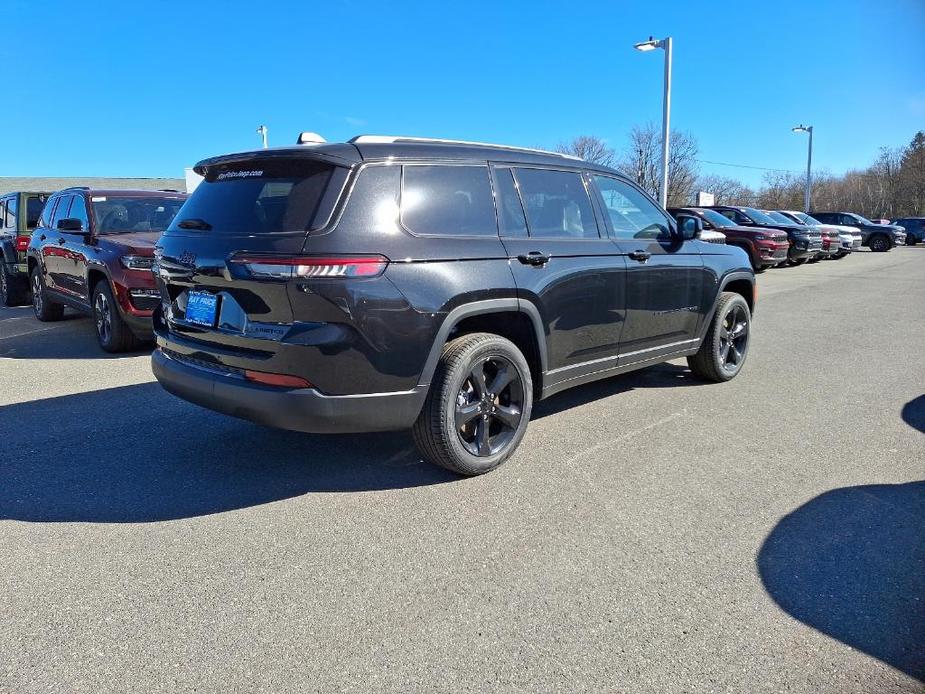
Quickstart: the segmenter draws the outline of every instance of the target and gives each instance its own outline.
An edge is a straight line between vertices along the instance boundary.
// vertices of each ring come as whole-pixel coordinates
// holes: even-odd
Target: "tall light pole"
[[[809,134],[808,149],[807,168],[805,184],[804,199],[804,212],[809,214],[811,205],[811,173],[812,153],[813,131],[813,126],[803,126],[802,124],[791,129],[793,133],[804,132]]]
[[[263,148],[268,148],[268,139],[267,141],[268,130],[265,125],[261,125],[255,130],[262,138],[262,144]]]
[[[648,40],[634,45],[635,49],[645,52],[660,48],[665,50],[664,78],[663,117],[662,132],[662,152],[661,183],[659,193],[659,199],[662,207],[667,207],[668,178],[668,164],[670,128],[671,82],[672,60],[672,37],[667,37],[657,41],[650,36]]]

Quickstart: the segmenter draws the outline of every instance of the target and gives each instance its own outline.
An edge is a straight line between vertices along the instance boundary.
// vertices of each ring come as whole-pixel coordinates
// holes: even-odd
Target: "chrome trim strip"
[[[620,353],[606,357],[600,358],[558,368],[545,373],[550,375],[573,369],[604,362],[656,351],[698,342],[697,338],[667,343],[653,347],[626,353]]]

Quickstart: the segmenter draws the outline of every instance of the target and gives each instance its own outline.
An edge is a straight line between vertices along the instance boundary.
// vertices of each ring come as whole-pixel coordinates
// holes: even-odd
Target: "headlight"
[[[137,256],[129,255],[120,257],[121,264],[127,269],[136,270],[149,270],[153,268],[154,258],[150,256]]]
[[[754,237],[755,240],[763,241],[765,240],[769,240],[770,237],[767,236],[762,234],[756,234]]]

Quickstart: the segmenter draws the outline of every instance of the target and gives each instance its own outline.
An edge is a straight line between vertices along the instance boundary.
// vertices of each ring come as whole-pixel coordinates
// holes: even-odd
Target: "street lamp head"
[[[640,51],[645,52],[653,50],[657,48],[663,47],[663,41],[657,40],[656,41],[651,35],[647,41],[634,44],[634,48]]]
[[[808,133],[812,131],[812,126],[803,126],[802,124],[792,128],[792,132],[796,133],[800,132],[804,132]]]

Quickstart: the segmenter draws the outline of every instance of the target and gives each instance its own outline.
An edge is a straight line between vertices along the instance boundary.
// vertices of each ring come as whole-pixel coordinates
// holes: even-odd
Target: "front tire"
[[[890,250],[890,241],[884,234],[877,234],[871,238],[869,242],[869,247],[872,252],[884,252]]]
[[[422,411],[412,429],[413,438],[424,459],[457,473],[470,476],[489,472],[507,460],[518,447],[526,431],[532,409],[533,386],[529,367],[521,351],[510,341],[497,335],[486,333],[474,333],[456,338],[445,345]]]
[[[716,382],[724,382],[732,379],[739,373],[746,359],[750,340],[751,316],[747,302],[739,293],[723,292],[720,296],[715,313],[703,342],[697,353],[688,358],[688,364],[692,372],[699,377]]]
[[[32,292],[32,302],[34,314],[38,320],[45,322],[57,321],[63,318],[64,310],[64,306],[49,299],[46,293],[45,287],[40,267],[37,265],[33,268],[30,278],[30,284]]]
[[[99,344],[105,351],[113,353],[129,351],[137,347],[137,340],[123,319],[114,298],[108,282],[102,279],[95,285],[93,293],[93,317]]]

